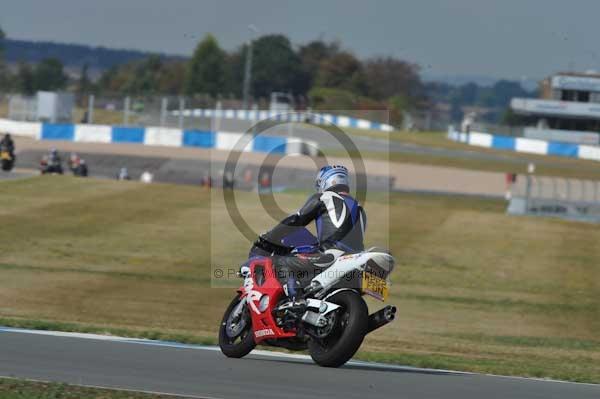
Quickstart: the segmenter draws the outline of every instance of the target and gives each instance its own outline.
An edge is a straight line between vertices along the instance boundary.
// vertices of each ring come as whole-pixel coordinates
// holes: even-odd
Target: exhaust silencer
[[[385,307],[369,316],[368,329],[367,334],[387,324],[395,319],[395,315],[397,310],[396,306],[387,305]]]

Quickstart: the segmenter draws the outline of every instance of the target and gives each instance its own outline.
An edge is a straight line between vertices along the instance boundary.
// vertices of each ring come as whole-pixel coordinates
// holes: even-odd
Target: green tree
[[[300,46],[298,53],[301,60],[303,70],[306,75],[308,87],[312,87],[314,85],[321,63],[339,52],[339,44],[335,42],[327,43],[320,40],[315,40],[305,45]]]
[[[98,91],[111,94],[146,95],[169,94],[179,94],[183,91],[185,72],[185,63],[182,61],[166,61],[157,55],[152,55],[140,61],[135,61],[112,68],[104,72],[96,85]]]
[[[184,91],[185,79],[187,68],[187,62],[183,61],[172,61],[170,62],[165,62],[158,78],[158,89],[160,93],[180,94]]]
[[[128,65],[120,71],[122,76],[123,82],[121,86],[121,90],[129,94],[157,94],[158,90],[158,80],[163,68],[163,62],[160,56],[156,55],[152,55],[141,61]]]
[[[252,93],[254,97],[268,97],[274,91],[292,92],[294,94],[303,94],[308,90],[308,86],[306,76],[302,70],[300,59],[293,49],[289,40],[285,35],[266,35],[256,39],[253,43],[252,86]],[[244,45],[241,50],[242,57],[240,61],[244,64],[246,55],[246,48]]]
[[[197,46],[188,66],[185,83],[185,93],[192,94],[205,93],[215,97],[224,91],[226,67],[226,54],[219,46],[217,41],[214,36],[208,34]]]
[[[34,73],[30,65],[23,62],[21,62],[18,67],[17,78],[17,90],[21,93],[27,95],[32,95],[35,93],[36,89]]]
[[[408,101],[409,107],[424,97],[424,90],[423,85],[419,76],[419,66],[391,57],[378,57],[369,59],[365,62],[364,66],[368,87],[369,96],[379,100],[384,100],[394,96],[404,96]]]
[[[0,28],[0,64],[2,64],[4,60],[4,46],[5,34],[1,27]]]
[[[62,62],[55,58],[48,58],[41,61],[34,69],[34,84],[35,90],[60,90],[65,88],[68,82],[68,78],[64,72]]]
[[[320,87],[336,88],[362,95],[366,95],[368,91],[367,79],[361,62],[352,54],[348,52],[342,51],[323,61],[320,66],[316,81],[316,85]]]
[[[10,85],[10,81],[9,72],[5,65],[4,60],[4,43],[5,35],[4,31],[0,27],[0,89],[7,89]]]

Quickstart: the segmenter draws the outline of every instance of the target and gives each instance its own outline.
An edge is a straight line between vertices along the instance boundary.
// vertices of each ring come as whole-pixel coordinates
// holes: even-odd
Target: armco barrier
[[[21,122],[4,119],[0,119],[0,134],[9,133],[18,136],[25,136],[41,140],[56,140],[94,143],[130,143],[156,146],[213,148],[220,150],[233,150],[243,135],[242,133],[205,131],[197,130],[186,130],[158,127],[128,127],[103,125],[71,124],[53,124]],[[268,136],[260,135],[253,138],[242,151],[249,152],[263,152],[279,154],[302,154],[314,156],[318,154],[318,147],[316,143],[292,137]]]
[[[45,140],[55,140],[74,141],[74,125],[70,124],[43,124],[42,126],[40,139]]]
[[[210,109],[187,109],[182,111],[183,116],[188,117],[194,117],[217,118],[256,121],[268,119],[291,122],[298,122],[308,120],[316,124],[320,124],[329,122],[339,127],[348,127],[368,130],[391,131],[395,130],[391,125],[339,115],[314,113],[292,112],[289,113],[265,110]],[[176,116],[180,115],[180,110],[173,110],[170,115]]]
[[[475,146],[526,153],[545,155],[552,155],[576,158],[590,160],[600,161],[600,147],[587,145],[558,142],[540,140],[527,138],[506,136],[477,132],[465,133],[449,130],[447,138],[451,140],[464,143]]]

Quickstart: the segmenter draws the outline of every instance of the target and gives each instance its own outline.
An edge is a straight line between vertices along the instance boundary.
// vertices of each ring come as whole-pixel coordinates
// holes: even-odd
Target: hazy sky
[[[556,71],[571,68],[579,70],[600,69],[600,0],[398,0],[394,1],[342,0],[321,1],[249,0],[232,1],[222,0],[0,0],[0,25],[12,38],[66,42],[157,51],[175,54],[190,54],[197,41],[207,32],[213,32],[225,49],[234,49],[250,36],[247,25],[254,24],[262,33],[285,33],[296,44],[319,38],[340,40],[345,47],[362,56],[391,54],[420,64],[427,75],[483,75],[512,78],[538,78]]]

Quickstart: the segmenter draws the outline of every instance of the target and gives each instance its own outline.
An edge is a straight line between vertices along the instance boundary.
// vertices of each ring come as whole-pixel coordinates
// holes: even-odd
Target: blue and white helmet
[[[321,168],[316,176],[315,185],[316,190],[320,193],[324,192],[334,186],[339,185],[344,185],[349,186],[349,177],[347,168],[345,166],[337,165],[328,165]]]

